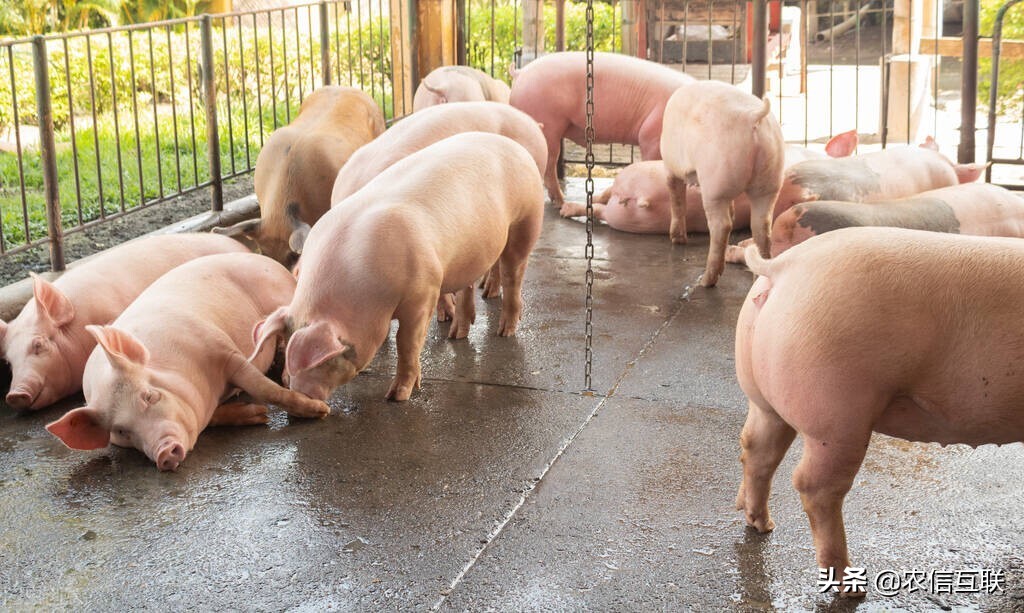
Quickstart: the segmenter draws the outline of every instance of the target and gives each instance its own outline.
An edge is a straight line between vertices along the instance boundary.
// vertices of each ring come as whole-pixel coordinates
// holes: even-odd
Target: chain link
[[[587,241],[585,251],[585,256],[587,263],[585,280],[586,284],[585,349],[584,392],[592,392],[593,334],[592,318],[593,314],[593,285],[594,275],[592,265],[594,254],[593,234],[594,218],[593,204],[594,190],[593,176],[594,160],[593,146],[595,138],[593,123],[594,107],[593,89],[594,85],[594,15],[593,0],[587,0],[586,7],[586,116],[585,139],[586,147],[585,162],[587,175],[585,184],[586,196],[586,225]]]

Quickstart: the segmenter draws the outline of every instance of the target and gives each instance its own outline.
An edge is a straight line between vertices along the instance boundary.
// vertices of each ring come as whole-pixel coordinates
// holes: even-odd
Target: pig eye
[[[45,344],[42,338],[34,338],[32,345],[32,353],[36,355],[42,354],[45,350]]]
[[[131,434],[129,430],[122,428],[115,428],[113,432],[116,436],[124,440],[131,440]]]
[[[150,389],[142,393],[142,398],[144,402],[148,405],[154,404],[160,400],[161,396],[158,390]]]

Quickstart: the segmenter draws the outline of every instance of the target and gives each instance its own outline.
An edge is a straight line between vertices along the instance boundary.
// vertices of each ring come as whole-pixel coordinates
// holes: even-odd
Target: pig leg
[[[560,210],[561,217],[574,217],[586,215],[586,207],[585,203],[569,202],[564,202]],[[604,211],[606,205],[599,203],[595,198],[593,206],[594,215],[595,219],[601,220],[605,220]]]
[[[548,158],[544,176],[544,185],[547,190],[552,205],[561,207],[564,201],[564,196],[559,183],[557,173],[558,160],[562,145],[562,137],[569,125],[565,122],[556,125],[552,122],[544,122],[543,130],[548,150]]]
[[[456,295],[456,308],[449,331],[448,339],[462,339],[467,337],[471,324],[475,322],[475,297],[472,285],[459,291]]]
[[[451,320],[455,312],[455,298],[454,294],[447,293],[440,296],[437,303],[437,321],[442,322]]]
[[[265,405],[235,401],[223,404],[216,408],[208,425],[213,426],[228,426],[259,425],[268,423],[268,410]]]
[[[755,194],[747,192],[750,202],[751,209],[750,226],[754,243],[757,244],[760,254],[765,258],[770,258],[771,228],[774,205],[778,195],[778,190],[767,194]]]
[[[745,239],[734,245],[728,245],[726,249],[725,256],[726,262],[744,265],[746,264],[745,255],[745,248],[753,243],[753,239]]]
[[[501,267],[502,304],[499,323],[498,336],[514,336],[522,311],[522,301],[521,290],[529,255],[540,234],[543,219],[540,213],[520,222],[510,229],[508,242],[499,260]]]
[[[787,424],[771,409],[763,409],[751,400],[740,440],[742,449],[741,456],[743,475],[736,502],[736,508],[745,512],[747,524],[753,527],[762,533],[773,530],[776,524],[771,520],[768,508],[768,501],[773,477],[778,466],[795,438],[796,431]]]
[[[709,249],[706,268],[700,283],[705,287],[713,287],[717,282],[724,269],[725,253],[733,223],[733,200],[726,198],[718,198],[712,199],[706,194],[703,205],[708,222],[709,234]]]
[[[870,437],[870,431],[859,437],[853,428],[841,430],[843,439],[818,440],[805,434],[803,455],[793,475],[793,484],[800,494],[803,507],[809,519],[819,568],[832,568],[835,577],[841,578],[850,564],[842,515],[842,504],[863,461]],[[863,591],[842,592],[842,596],[859,597],[865,595]]]
[[[495,263],[481,281],[480,286],[483,290],[482,296],[486,299],[497,297],[500,295],[500,262],[496,261]]]
[[[669,181],[669,188],[671,195],[671,211],[670,238],[673,243],[680,244],[684,244],[687,242],[686,219],[686,182],[683,178],[672,177]]]
[[[434,295],[419,298],[413,297],[401,304],[395,313],[399,323],[396,335],[396,347],[398,358],[396,374],[384,399],[402,402],[409,399],[413,390],[420,388],[421,378],[420,353],[425,342],[430,322],[431,308],[436,300],[436,289]],[[453,327],[458,314],[458,308],[452,322]]]
[[[229,384],[239,388],[250,395],[258,403],[270,403],[278,405],[291,415],[297,417],[322,418],[329,414],[330,409],[327,404],[322,401],[312,399],[300,393],[280,386],[269,379],[240,353],[234,353],[229,360],[229,372],[234,372],[229,378]]]

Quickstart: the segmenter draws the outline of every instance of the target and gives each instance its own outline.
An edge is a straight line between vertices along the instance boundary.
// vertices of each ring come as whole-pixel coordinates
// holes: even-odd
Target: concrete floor
[[[178,473],[162,474],[136,450],[69,451],[42,429],[62,408],[22,416],[0,408],[0,608],[97,610],[154,609],[254,609],[635,610],[971,610],[1024,610],[1024,523],[1021,516],[1024,447],[944,448],[876,437],[845,508],[853,562],[877,571],[992,568],[1006,572],[1006,591],[990,594],[871,593],[860,606],[819,593],[809,526],[789,481],[799,444],[781,467],[771,505],[778,529],[765,537],[748,530],[733,504],[740,474],[738,439],[746,403],[733,375],[733,324],[751,279],[747,271],[730,265],[719,287],[679,297],[704,266],[707,237],[695,236],[689,247],[671,246],[665,236],[637,236],[598,228],[595,234],[594,384],[599,395],[582,396],[584,226],[550,212],[527,276],[524,319],[517,338],[496,338],[498,304],[482,302],[469,340],[445,341],[446,323],[432,328],[423,356],[424,388],[404,405],[382,401],[394,363],[393,342],[384,348],[371,368],[332,397],[333,414],[323,421],[292,421],[277,413],[268,427],[209,429]]]

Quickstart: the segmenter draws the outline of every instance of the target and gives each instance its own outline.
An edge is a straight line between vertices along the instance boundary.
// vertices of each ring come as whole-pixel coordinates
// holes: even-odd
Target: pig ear
[[[261,234],[262,221],[258,218],[243,221],[228,227],[216,227],[210,230],[213,233],[228,236],[240,242],[252,251],[256,251],[258,247],[257,241]]]
[[[87,325],[86,329],[97,341],[106,354],[112,365],[116,367],[124,367],[132,364],[144,366],[148,363],[150,356],[149,352],[144,345],[128,332],[109,326]]]
[[[342,355],[351,360],[355,358],[353,346],[342,341],[335,333],[332,327],[325,322],[319,322],[296,331],[290,339],[286,349],[285,370],[292,375],[314,368],[335,357]]]
[[[285,334],[287,326],[287,307],[283,306],[273,312],[268,318],[257,323],[253,329],[253,335],[254,349],[248,360],[252,362],[262,349],[265,343],[271,339],[275,339],[279,336]]]
[[[58,327],[66,325],[73,320],[75,313],[74,307],[68,298],[56,287],[35,273],[30,273],[33,280],[33,293],[39,310],[43,313]]]
[[[936,141],[932,136],[928,136],[923,143],[921,143],[918,147],[935,151],[940,151]]]
[[[990,163],[982,164],[970,163],[968,164],[954,164],[954,169],[960,183],[971,183],[977,180],[984,172]]]
[[[303,223],[293,231],[289,238],[289,248],[294,252],[301,255],[302,253],[304,244],[311,229],[309,225]]]
[[[94,409],[87,407],[81,407],[66,413],[62,418],[47,425],[45,429],[58,438],[69,448],[79,450],[92,450],[105,447],[109,444],[110,432],[99,423],[98,412]]]
[[[825,151],[829,157],[837,158],[846,157],[852,155],[860,141],[856,130],[852,130],[837,135],[831,138],[825,146]]]

